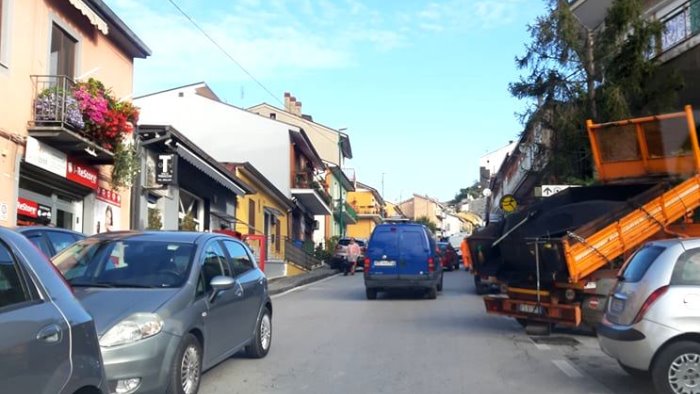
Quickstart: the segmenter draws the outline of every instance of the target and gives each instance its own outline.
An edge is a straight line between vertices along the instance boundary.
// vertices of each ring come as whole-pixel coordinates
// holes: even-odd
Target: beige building
[[[130,228],[130,194],[128,188],[119,189],[112,187],[111,166],[114,162],[116,145],[130,139],[134,124],[125,120],[114,123],[114,128],[109,131],[105,120],[118,113],[135,122],[134,111],[128,106],[114,107],[114,103],[133,94],[133,58],[147,58],[151,50],[100,0],[0,0],[0,92],[4,92],[0,104],[0,226],[48,224],[89,233]],[[99,83],[111,90],[114,101],[94,111],[104,118],[88,116],[81,107],[87,96],[100,98],[100,104],[107,101]],[[86,82],[92,77],[92,83],[80,86],[78,82]]]
[[[406,217],[412,220],[415,220],[422,217],[426,217],[435,224],[439,228],[441,228],[442,222],[445,217],[445,213],[441,204],[436,200],[428,196],[418,194],[414,194],[413,197],[398,204],[399,207]]]

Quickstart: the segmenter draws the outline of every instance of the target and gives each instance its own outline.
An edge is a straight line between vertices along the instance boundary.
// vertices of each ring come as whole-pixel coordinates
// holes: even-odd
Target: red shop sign
[[[97,189],[98,181],[98,173],[95,168],[75,161],[70,158],[67,162],[66,178],[72,181],[92,189]]]
[[[121,195],[117,192],[100,187],[97,187],[96,194],[96,198],[103,201],[107,202],[118,207],[122,206],[121,205]]]
[[[18,198],[17,214],[32,218],[38,218],[38,213],[39,207],[38,203],[27,199],[22,198]]]

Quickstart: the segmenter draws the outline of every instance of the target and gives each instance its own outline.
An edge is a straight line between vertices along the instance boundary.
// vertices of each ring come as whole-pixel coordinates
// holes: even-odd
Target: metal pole
[[[539,248],[539,240],[537,237],[535,240],[535,251],[536,265],[537,287],[537,305],[539,306],[541,302],[540,287],[541,287],[540,280],[540,269]]]
[[[337,179],[339,192],[339,218],[340,236],[341,238],[345,236],[345,229],[343,225],[343,210],[344,206],[343,195],[342,183],[340,179]],[[338,136],[338,147],[339,155],[338,168],[342,173],[341,161],[342,163],[342,139],[339,133]]]

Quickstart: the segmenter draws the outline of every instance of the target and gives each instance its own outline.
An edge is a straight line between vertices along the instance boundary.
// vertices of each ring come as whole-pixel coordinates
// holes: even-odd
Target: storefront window
[[[187,231],[202,231],[203,204],[203,200],[197,197],[192,194],[180,189],[179,210],[179,229]]]

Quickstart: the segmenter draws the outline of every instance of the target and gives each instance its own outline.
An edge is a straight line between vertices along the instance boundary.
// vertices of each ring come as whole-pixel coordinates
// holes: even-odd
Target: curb
[[[269,295],[274,295],[286,292],[295,288],[309,284],[338,274],[335,270],[321,275],[311,276],[302,278],[296,282],[274,289],[269,290]]]

